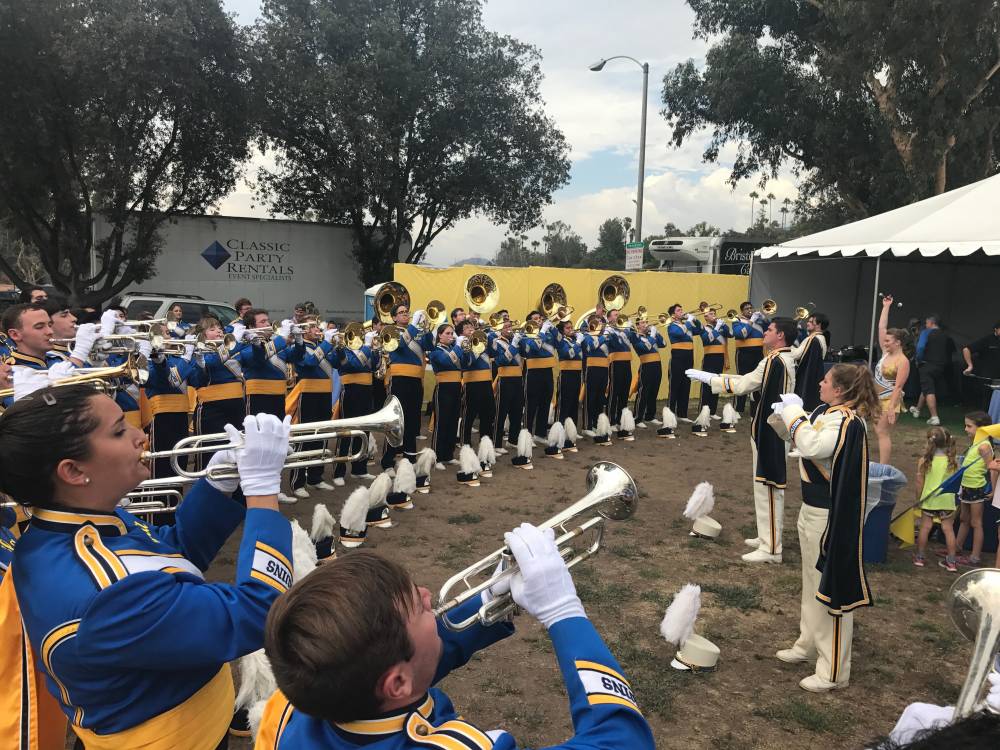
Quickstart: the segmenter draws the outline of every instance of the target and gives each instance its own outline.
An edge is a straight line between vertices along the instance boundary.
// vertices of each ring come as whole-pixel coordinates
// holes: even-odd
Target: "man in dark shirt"
[[[937,407],[937,395],[944,384],[951,361],[951,353],[953,346],[951,339],[940,327],[940,318],[936,315],[930,315],[925,320],[925,328],[918,339],[916,355],[920,379],[921,393],[917,406],[912,408],[911,412],[915,417],[919,416],[922,405],[925,401],[931,416],[926,422],[932,426],[940,424]]]
[[[966,366],[963,375],[974,375],[987,381],[1000,381],[1000,320],[994,324],[992,333],[970,343],[961,350]],[[985,388],[985,403],[989,412],[995,423],[1000,420],[1000,390]]]

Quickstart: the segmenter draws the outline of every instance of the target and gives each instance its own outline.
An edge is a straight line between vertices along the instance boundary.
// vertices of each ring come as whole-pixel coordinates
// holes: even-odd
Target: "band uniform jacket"
[[[14,400],[18,400],[31,393],[51,385],[49,369],[66,361],[64,358],[53,352],[48,352],[43,359],[14,350],[11,355],[13,361],[12,365],[11,380],[14,390]]]
[[[785,440],[765,421],[772,404],[779,401],[781,394],[793,392],[796,376],[790,348],[784,347],[770,352],[761,360],[753,371],[744,375],[722,375],[711,378],[712,393],[724,393],[739,396],[748,394],[759,390],[761,394],[756,406],[751,425],[751,437],[757,449],[757,465],[755,469],[755,481],[770,485],[776,488],[784,488],[786,484]]]
[[[807,411],[811,411],[819,406],[821,402],[819,398],[819,383],[825,375],[824,361],[827,353],[827,343],[825,335],[821,332],[810,333],[798,346],[792,348],[792,355],[796,362],[796,382],[795,391],[803,400],[804,406]]]
[[[369,750],[517,750],[516,740],[504,730],[483,730],[460,717],[448,696],[438,688],[431,688],[428,695],[406,709],[386,716],[343,724],[332,724],[296,711],[280,692],[274,693],[265,710],[255,750],[352,750],[363,747]],[[646,750],[655,747],[651,731],[638,709],[628,681],[589,620],[582,616],[556,622],[549,631],[569,698],[575,736],[554,748],[586,750]],[[437,629],[444,645],[434,684],[468,661],[474,653],[513,633],[513,625],[503,623],[486,628],[478,624],[466,631],[454,634],[439,623]],[[475,597],[450,615],[457,620],[473,614],[482,603]]]
[[[820,587],[816,599],[831,609],[831,614],[838,614],[873,604],[862,561],[862,537],[867,496],[868,464],[867,432],[864,420],[848,407],[822,405],[808,414],[799,406],[786,407],[781,415],[804,466],[809,462],[808,480],[822,487],[823,479],[827,480],[830,513],[821,542],[816,568],[821,572]]]
[[[629,328],[628,333],[629,339],[637,356],[657,353],[659,349],[665,346],[665,342],[661,334],[657,331],[655,332],[651,329],[645,334],[639,334],[636,330]]]
[[[11,570],[24,624],[48,685],[88,750],[141,747],[151,750],[215,750],[231,719],[234,694],[228,662],[262,647],[265,617],[273,601],[291,584],[291,530],[279,511],[246,508],[200,479],[177,509],[174,526],[150,527],[121,508],[112,513],[35,508],[31,524],[16,544]],[[207,583],[202,575],[229,536],[243,522],[243,532],[233,584]]]
[[[670,320],[667,326],[667,334],[671,344],[693,344],[693,335],[699,334],[701,329],[700,323],[696,320],[689,322],[683,319],[679,321]]]

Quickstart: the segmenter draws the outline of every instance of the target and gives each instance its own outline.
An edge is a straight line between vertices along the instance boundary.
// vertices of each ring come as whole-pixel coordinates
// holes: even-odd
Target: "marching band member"
[[[760,391],[761,397],[756,403],[751,426],[751,443],[754,472],[753,486],[758,536],[744,541],[754,550],[742,556],[743,561],[780,563],[782,559],[782,535],[784,490],[786,483],[786,442],[766,421],[771,406],[781,394],[793,392],[795,380],[794,364],[787,342],[793,340],[795,335],[795,322],[787,318],[774,318],[765,332],[764,341],[769,350],[768,354],[751,373],[742,376],[718,375],[700,370],[691,369],[687,373],[689,377],[711,386],[713,392],[740,395]],[[766,413],[763,404],[768,404]]]
[[[385,401],[378,401],[379,393],[375,384],[383,382],[374,377],[373,372],[378,370],[380,360],[379,353],[373,349],[371,343],[363,343],[358,349],[352,349],[341,342],[334,350],[337,358],[336,366],[340,376],[341,388],[339,402],[339,418],[349,418],[370,414]],[[358,453],[362,446],[362,437],[355,437],[349,440],[338,440],[337,456],[345,456]],[[375,479],[367,470],[367,457],[363,455],[356,461],[351,463],[351,476],[358,481]],[[334,464],[334,485],[344,487],[347,465],[343,461]],[[334,343],[329,331],[325,334],[328,343]],[[345,329],[345,336],[350,328],[350,324]],[[363,341],[368,341],[367,335]]]
[[[13,389],[12,369],[14,361],[13,356],[9,354],[0,354],[0,389],[7,391]],[[5,410],[13,404],[14,400],[14,395],[8,395],[3,397],[0,403],[0,409]]]
[[[301,360],[306,350],[298,335],[289,341],[290,332],[272,335],[266,333],[257,336],[250,331],[270,328],[271,324],[267,310],[253,309],[244,315],[243,322],[246,329],[245,337],[250,337],[249,346],[243,348],[236,353],[243,370],[247,403],[247,413],[270,413],[282,419],[285,415],[285,399],[288,379],[287,366]]]
[[[193,342],[184,356],[170,355],[158,350],[152,350],[149,360],[148,372],[149,376],[144,388],[150,412],[152,418],[148,430],[151,452],[171,450],[181,438],[189,436],[189,401],[187,393],[188,383],[199,383],[200,372],[197,365],[191,362],[194,348]],[[161,478],[175,475],[169,457],[157,458],[151,467],[151,478]],[[187,466],[187,456],[178,456],[178,463],[182,466]]]
[[[763,313],[759,311],[754,311],[751,302],[745,301],[740,306],[739,318],[733,325],[732,333],[735,344],[736,371],[740,375],[745,375],[753,371],[764,357],[764,331],[768,323]],[[736,397],[735,410],[742,415],[745,409],[747,396]],[[756,395],[752,395],[751,402],[756,399]]]
[[[169,333],[173,338],[180,339],[184,339],[192,325],[183,321],[183,309],[180,303],[174,303],[168,310],[166,315],[167,321],[166,327]]]
[[[86,366],[92,348],[98,337],[97,326],[79,326],[72,350],[64,357],[52,352],[52,321],[47,311],[41,305],[17,304],[4,311],[0,324],[15,349],[12,353],[12,377],[15,401],[50,384],[50,379],[67,375],[72,368]],[[49,369],[57,366],[57,371],[50,374]]]
[[[824,375],[819,387],[822,405],[807,413],[798,394],[783,394],[772,407],[781,418],[800,456],[803,503],[797,520],[802,562],[800,634],[793,647],[777,651],[776,657],[784,662],[797,663],[816,659],[815,672],[798,683],[804,690],[822,692],[847,687],[850,678],[854,609],[873,604],[862,562],[862,538],[868,471],[868,445],[865,419],[878,419],[880,405],[874,379],[865,367],[839,363]]]
[[[497,371],[497,392],[493,442],[498,453],[506,453],[506,445],[516,446],[522,423],[524,407],[524,393],[522,373],[522,360],[519,352],[520,334],[513,333],[511,320],[504,319],[499,335],[491,331],[489,338]],[[505,426],[508,422],[507,437],[504,441]]]
[[[805,322],[806,338],[791,350],[796,363],[796,392],[802,399],[806,410],[811,411],[821,404],[819,384],[825,373],[824,362],[828,348],[828,336],[829,319],[824,313],[812,313]]]
[[[535,439],[544,443],[548,430],[548,414],[553,395],[552,367],[556,364],[550,321],[544,321],[541,313],[533,310],[526,318],[539,328],[536,336],[521,335],[519,348],[525,364],[525,413],[524,424],[533,434]]]
[[[608,313],[608,324],[605,328],[605,337],[609,355],[609,378],[607,410],[613,429],[617,430],[620,422],[622,410],[627,406],[631,388],[632,375],[631,366],[631,348],[627,331],[617,326],[620,310],[613,310]]]
[[[423,393],[424,351],[421,341],[423,333],[418,326],[423,317],[423,310],[414,315],[414,323],[410,323],[410,312],[408,306],[400,303],[394,306],[392,312],[394,324],[400,331],[400,345],[389,354],[389,393],[399,398],[404,414],[404,434],[402,451],[411,462],[416,461],[416,438],[420,430],[421,409]],[[383,471],[391,468],[400,449],[390,446],[386,441],[381,463]]]
[[[135,427],[142,428],[142,417],[139,404],[140,394],[140,385],[124,377],[117,379],[113,398],[125,414],[126,420]],[[100,327],[101,337],[108,337],[117,334],[131,334],[136,333],[135,329],[124,325],[126,312],[116,297],[107,307],[101,317]],[[113,367],[119,366],[129,361],[131,355],[120,352],[109,353],[105,355],[101,353],[100,342],[93,355],[104,358],[104,366]],[[150,351],[149,341],[135,341],[135,352],[148,358]]]
[[[435,748],[517,750],[516,738],[501,729],[485,731],[459,716],[449,697],[433,684],[469,661],[473,654],[512,634],[514,626],[506,621],[489,627],[477,625],[455,634],[436,621],[428,589],[416,586],[404,568],[373,553],[358,552],[327,563],[295,584],[273,607],[267,622],[266,649],[279,688],[266,705],[256,747],[260,750],[323,750]],[[557,748],[597,750],[650,750],[655,746],[651,729],[640,713],[626,677],[586,615],[566,566],[553,540],[553,532],[524,524],[504,536],[521,570],[510,583],[514,601],[547,628],[569,697],[575,735]],[[452,615],[467,616],[482,605],[477,596]],[[378,623],[378,627],[328,627],[329,623]]]
[[[584,335],[574,329],[572,320],[561,320],[557,325],[556,347],[559,359],[559,374],[558,378],[556,420],[565,425],[566,419],[572,419],[574,423],[579,423],[580,399],[583,371],[583,343]]]
[[[458,433],[458,421],[461,408],[462,366],[463,353],[460,347],[456,346],[454,328],[449,322],[439,325],[431,340],[431,332],[427,333],[425,338],[434,346],[428,350],[428,360],[435,374],[436,383],[433,395],[434,411],[434,424],[431,439],[433,449],[438,457],[438,468],[443,468],[443,462],[456,465],[458,461],[454,456]]]
[[[726,362],[726,339],[731,335],[725,321],[718,319],[716,311],[711,309],[705,312],[705,324],[699,332],[703,347],[703,356],[702,367],[704,371],[720,374],[724,373]],[[712,415],[716,414],[718,403],[718,397],[707,384],[702,384],[700,402],[704,406],[708,406]]]
[[[469,342],[468,349],[460,342],[463,349],[463,401],[461,418],[462,428],[462,444],[471,445],[472,427],[477,418],[479,422],[479,432],[481,436],[490,436],[491,442],[495,430],[493,421],[496,409],[495,399],[492,386],[492,368],[488,345],[478,356],[472,349],[471,338],[474,331],[474,324],[467,318],[458,325],[462,333],[461,339]]]
[[[584,334],[583,345],[585,361],[585,374],[584,409],[587,427],[580,433],[590,437],[594,437],[599,415],[607,410],[607,394],[609,374],[609,351],[605,334],[606,329],[605,320],[596,313],[588,317],[587,330]]]
[[[667,335],[671,345],[669,379],[669,407],[681,420],[688,421],[688,405],[690,393],[690,380],[685,372],[693,367],[693,335],[700,333],[701,325],[692,313],[685,316],[683,308],[680,304],[673,304],[668,308],[669,321],[667,325]]]
[[[384,404],[388,396],[388,391],[386,382],[387,368],[385,373],[380,372],[376,362],[373,361],[372,399],[373,404]],[[372,360],[380,358],[380,353],[373,348],[374,341],[381,331],[384,325],[377,315],[370,320],[370,329],[365,335],[364,342],[371,350]]]
[[[70,344],[76,338],[77,326],[77,319],[70,309],[68,302],[62,297],[48,297],[42,305],[48,314],[52,323],[52,342],[48,352],[58,355],[65,362],[69,362]]]
[[[251,301],[246,298],[238,298],[234,304],[237,315],[235,319],[225,326],[224,333],[234,335],[237,341],[242,342],[244,337],[243,335],[246,327],[243,321],[243,316],[250,312],[253,308]]]
[[[645,317],[637,320],[635,329],[629,328],[628,333],[631,344],[639,358],[640,364],[637,378],[638,382],[635,401],[635,415],[637,426],[644,427],[646,420],[658,425],[660,421],[656,418],[656,401],[662,377],[662,366],[658,347],[665,347],[665,341],[653,325],[652,327]]]
[[[305,352],[301,360],[294,364],[298,380],[288,399],[294,406],[299,422],[311,422],[330,420],[332,412],[332,374],[336,366],[337,356],[330,343],[324,340],[324,333],[314,318],[307,326],[303,335]],[[332,490],[333,486],[323,480],[324,468],[321,464],[304,468],[296,468],[291,471],[290,481],[294,496],[305,499],[310,496],[307,487],[319,490]],[[315,441],[302,444],[302,450],[317,450],[324,447],[324,441]],[[337,331],[330,331],[331,338]]]
[[[205,317],[200,320],[194,329],[198,342],[192,360],[199,370],[192,376],[190,383],[196,388],[197,404],[194,421],[194,432],[199,435],[222,433],[226,424],[241,424],[246,414],[246,405],[243,369],[236,355],[240,349],[249,345],[237,342],[233,351],[224,345],[224,330],[219,320],[213,317]]]
[[[235,696],[228,662],[261,647],[265,617],[274,599],[291,584],[291,534],[289,524],[277,511],[276,494],[288,447],[289,426],[269,414],[246,418],[243,437],[230,428],[244,447],[215,455],[238,468],[239,480],[199,480],[177,510],[175,526],[151,527],[117,506],[123,496],[149,475],[140,459],[145,435],[127,423],[115,402],[88,386],[67,386],[31,393],[0,417],[0,490],[34,509],[32,523],[15,545],[11,574],[24,626],[53,695],[88,750],[146,746],[212,750],[224,746]],[[203,573],[229,536],[242,522],[244,531],[234,584],[206,583]],[[229,498],[241,486],[246,504]]]

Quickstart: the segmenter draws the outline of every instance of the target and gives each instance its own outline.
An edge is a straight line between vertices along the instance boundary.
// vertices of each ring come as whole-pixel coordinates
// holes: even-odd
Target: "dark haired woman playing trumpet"
[[[116,402],[85,385],[38,390],[0,415],[0,490],[33,509],[32,524],[17,543],[10,571],[26,631],[46,678],[46,684],[88,750],[135,747],[211,750],[225,746],[235,696],[227,662],[262,647],[264,619],[271,604],[291,583],[291,531],[278,509],[277,494],[288,445],[289,423],[268,415],[246,417],[242,436],[229,424],[225,430],[240,447],[217,452],[208,465],[236,464],[239,479],[200,479],[177,509],[174,526],[150,527],[117,506],[120,500],[150,474],[142,460],[144,433],[126,422]],[[243,532],[234,584],[206,583],[203,573],[228,537],[242,522]],[[230,497],[241,486],[246,503]]]

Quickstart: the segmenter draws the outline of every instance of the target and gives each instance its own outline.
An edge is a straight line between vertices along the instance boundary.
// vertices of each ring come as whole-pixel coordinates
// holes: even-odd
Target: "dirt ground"
[[[954,576],[933,563],[921,570],[911,565],[911,553],[891,543],[888,563],[867,566],[876,605],[857,613],[850,688],[821,696],[803,691],[796,683],[812,671],[809,665],[787,665],[774,658],[775,650],[791,645],[798,632],[801,563],[795,528],[801,492],[793,469],[785,505],[784,564],[752,566],[742,562],[743,538],[754,535],[750,474],[749,421],[744,419],[737,434],[721,434],[715,421],[709,438],[696,438],[682,422],[675,440],[657,439],[654,429],[638,430],[637,440],[600,448],[582,437],[579,452],[554,461],[535,448],[533,472],[516,469],[504,455],[491,478],[475,489],[457,484],[454,465],[433,473],[431,494],[415,496],[416,509],[394,514],[394,528],[369,532],[368,547],[406,564],[417,580],[435,591],[448,576],[499,547],[504,531],[523,521],[541,522],[584,495],[586,469],[598,460],[612,460],[631,472],[642,493],[637,515],[629,521],[608,524],[604,550],[574,571],[577,588],[591,618],[630,679],[659,746],[737,750],[816,747],[860,748],[890,730],[906,705],[914,701],[953,703],[969,663],[971,648],[950,623],[945,598]],[[464,716],[484,729],[500,727],[512,732],[522,746],[537,748],[560,742],[573,734],[563,684],[544,629],[526,616],[518,618],[516,635],[483,653],[442,684]],[[659,636],[659,622],[672,595],[688,582],[702,586],[702,606],[696,629],[721,647],[718,671],[695,676],[669,667],[675,649]],[[722,536],[714,542],[689,537],[682,511],[696,483],[706,480],[713,482]],[[896,430],[894,463],[912,477],[925,426],[907,415]],[[307,529],[315,502],[324,502],[337,517],[352,485],[323,493],[285,509]],[[211,579],[231,579],[238,534],[208,572]],[[913,492],[905,489],[900,498],[909,502]]]

